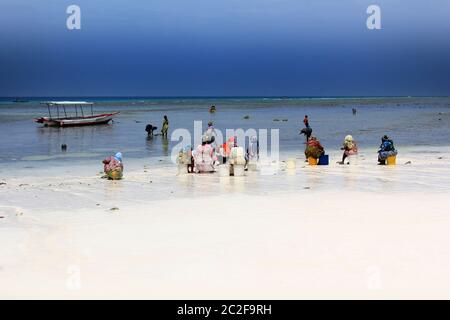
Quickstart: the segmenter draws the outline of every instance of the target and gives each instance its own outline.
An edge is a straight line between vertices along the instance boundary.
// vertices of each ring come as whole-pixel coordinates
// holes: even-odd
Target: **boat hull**
[[[98,125],[107,124],[120,112],[114,112],[116,113],[95,115],[86,117],[75,117],[63,118],[56,119],[54,118],[44,117],[34,120],[38,123],[42,123],[44,126],[55,127],[64,127],[83,126]]]

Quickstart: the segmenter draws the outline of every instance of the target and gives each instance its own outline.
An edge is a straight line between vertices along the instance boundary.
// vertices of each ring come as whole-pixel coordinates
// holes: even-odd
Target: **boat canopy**
[[[47,101],[45,102],[41,102],[41,104],[45,104],[49,106],[73,106],[92,105],[95,103],[83,101]]]
[[[95,104],[91,102],[81,101],[49,101],[45,102],[40,103],[47,105],[50,120],[54,118],[52,114],[51,107],[54,107],[56,110],[56,119],[61,119],[73,117],[85,117],[85,113],[82,107],[90,107],[91,116],[94,116],[93,105]],[[68,110],[67,112],[66,107],[73,107],[75,112],[73,116],[68,115]],[[61,107],[64,115],[63,117],[60,112]],[[79,115],[78,109],[80,109],[80,113]]]

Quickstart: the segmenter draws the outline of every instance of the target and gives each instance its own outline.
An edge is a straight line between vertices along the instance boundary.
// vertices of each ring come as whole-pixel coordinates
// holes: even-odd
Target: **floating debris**
[[[251,116],[247,115],[242,118],[247,120],[251,118],[249,117]]]
[[[408,161],[404,164],[407,165],[412,164],[412,162],[410,161]]]
[[[278,119],[273,119],[273,121],[277,122],[281,120]]]
[[[120,209],[118,207],[114,207],[109,210],[111,211],[116,211]]]
[[[0,185],[6,185],[8,183],[4,182],[0,182]]]

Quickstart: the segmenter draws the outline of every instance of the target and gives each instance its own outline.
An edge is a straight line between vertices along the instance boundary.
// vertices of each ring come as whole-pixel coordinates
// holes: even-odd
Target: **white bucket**
[[[288,158],[286,162],[286,168],[289,169],[295,169],[296,167],[296,159],[294,158]]]
[[[224,165],[219,165],[218,168],[218,172],[220,177],[225,177],[230,176],[230,170],[228,165],[226,164],[222,164]]]
[[[244,166],[245,165],[235,165],[233,166],[234,176],[237,177],[244,176],[244,171],[245,173]]]

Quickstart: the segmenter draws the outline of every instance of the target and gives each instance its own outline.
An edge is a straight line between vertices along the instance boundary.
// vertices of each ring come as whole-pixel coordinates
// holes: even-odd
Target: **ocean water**
[[[304,115],[308,115],[314,133],[328,150],[339,150],[343,139],[348,134],[352,134],[359,144],[360,148],[377,148],[381,135],[388,134],[393,138],[398,149],[410,147],[423,146],[424,150],[429,146],[450,146],[450,98],[297,98],[85,98],[81,100],[94,101],[96,113],[120,111],[114,122],[108,125],[67,128],[49,128],[33,122],[33,119],[47,114],[47,108],[38,102],[49,100],[80,100],[80,98],[55,98],[47,97],[16,103],[7,98],[0,99],[0,131],[2,135],[0,146],[0,164],[15,164],[23,167],[30,166],[54,166],[65,165],[69,161],[78,163],[100,159],[118,151],[123,152],[125,159],[145,158],[154,159],[170,156],[172,147],[179,142],[170,140],[170,133],[177,128],[185,128],[193,134],[194,121],[202,121],[205,130],[209,120],[213,121],[216,128],[225,132],[225,129],[280,129],[280,152],[303,152],[304,137],[299,135]],[[148,140],[145,130],[146,124],[151,123],[161,128],[163,115],[167,115],[170,122],[169,139],[165,140],[160,135]],[[216,105],[218,111],[211,115],[208,111],[210,105]],[[68,149],[65,153],[61,151],[61,144],[67,144]],[[353,116],[351,108],[357,108],[357,114]]]

